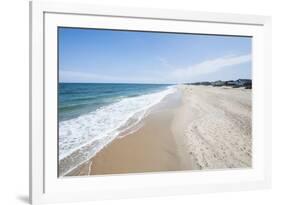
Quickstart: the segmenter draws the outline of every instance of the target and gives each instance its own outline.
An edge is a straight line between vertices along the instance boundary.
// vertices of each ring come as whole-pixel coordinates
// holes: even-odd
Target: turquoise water
[[[121,99],[134,97],[146,94],[160,91],[164,89],[170,85],[158,84],[118,84],[96,83],[59,83],[59,121],[68,120],[79,116],[96,110],[101,107],[121,100]]]
[[[143,118],[150,112],[150,108],[159,103],[168,95],[176,92],[176,88],[171,85],[147,84],[109,84],[87,83],[59,83],[59,155],[60,175],[64,175],[71,170],[92,157],[103,148],[122,133],[134,129]]]

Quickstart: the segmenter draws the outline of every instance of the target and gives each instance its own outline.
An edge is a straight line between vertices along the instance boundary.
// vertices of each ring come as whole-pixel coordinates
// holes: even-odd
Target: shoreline
[[[134,173],[170,171],[234,168],[240,168],[251,167],[251,90],[236,88],[185,85],[180,85],[179,88],[181,95],[177,100],[174,96],[168,96],[161,102],[151,109],[151,113],[142,120],[139,128],[121,137],[118,137],[105,147],[89,160],[67,174],[66,176],[78,176],[111,174]]]
[[[165,97],[175,92],[175,88],[170,86],[148,85],[135,86],[137,87],[127,88],[121,85],[115,90],[110,86],[103,87],[98,93],[95,101],[106,103],[100,107],[100,108],[79,116],[75,118],[59,122],[59,176],[64,176],[72,170],[84,163],[94,156],[119,136],[129,131],[134,132],[136,127],[152,107],[159,104]],[[107,92],[112,89],[115,91],[111,94],[107,94],[104,96],[100,93]]]
[[[178,148],[179,143],[175,137],[171,125],[172,125],[177,111],[182,105],[181,98],[178,96],[167,96],[164,100],[152,108],[149,114],[142,120],[139,128],[134,132],[123,135],[122,134],[88,161],[72,171],[67,176],[99,175],[106,174],[140,173],[146,172],[175,171],[191,169],[191,165],[186,160],[181,158],[183,156],[180,152]]]

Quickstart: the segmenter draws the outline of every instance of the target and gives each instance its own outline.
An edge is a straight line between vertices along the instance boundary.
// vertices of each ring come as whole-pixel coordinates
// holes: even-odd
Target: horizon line
[[[165,85],[169,84],[173,85],[171,84],[182,84],[191,83],[208,82],[225,81],[235,81],[241,79],[253,80],[251,79],[253,78],[236,78],[238,79],[234,79],[222,80],[220,79],[212,81],[205,80],[203,81],[185,82],[177,83],[143,83],[135,82],[137,83],[127,82],[57,82],[60,83],[74,83],[72,84],[76,83],[79,84],[77,83],[84,84],[91,84],[89,83],[96,84],[157,84],[161,85],[165,84]]]
[[[183,84],[181,83],[137,83],[121,82],[57,82],[60,83],[77,83],[84,84],[82,83],[87,84],[91,84],[89,83],[96,84],[161,84],[159,85],[164,84]]]

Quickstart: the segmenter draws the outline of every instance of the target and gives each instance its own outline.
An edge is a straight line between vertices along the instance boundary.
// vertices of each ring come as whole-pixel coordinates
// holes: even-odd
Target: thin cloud
[[[172,66],[165,58],[161,57],[157,57],[156,59],[160,62],[162,66],[169,68],[172,68]]]
[[[130,79],[122,77],[117,76],[101,75],[88,72],[81,72],[65,70],[60,70],[59,75],[59,81],[62,82],[66,82],[79,83],[77,82],[86,83],[86,82],[93,83],[149,83],[153,82],[157,83],[157,81],[155,81],[155,79],[147,77],[145,79],[144,77],[132,76]]]
[[[114,83],[180,83],[192,81],[194,78],[209,75],[207,74],[217,73],[221,72],[223,69],[227,69],[234,66],[249,62],[251,61],[251,57],[250,53],[245,55],[238,55],[226,56],[204,61],[200,63],[180,68],[171,64],[164,58],[157,58],[163,67],[169,68],[168,70],[166,69],[159,71],[155,71],[151,70],[145,74],[139,75],[134,75],[129,77],[125,76],[103,75],[90,72],[80,72],[61,69],[60,72],[60,82],[94,82],[101,83],[99,82]]]
[[[203,75],[214,73],[226,68],[237,65],[249,62],[251,61],[251,56],[252,55],[248,54],[247,55],[231,56],[227,56],[214,59],[201,62],[202,63],[195,64],[185,68],[179,68],[172,71],[170,76],[174,79],[178,81],[185,80],[187,80],[191,78]]]
[[[60,82],[97,82],[112,81],[116,81],[121,80],[118,78],[113,76],[101,75],[90,73],[81,72],[65,70],[60,70],[59,74],[60,76]]]

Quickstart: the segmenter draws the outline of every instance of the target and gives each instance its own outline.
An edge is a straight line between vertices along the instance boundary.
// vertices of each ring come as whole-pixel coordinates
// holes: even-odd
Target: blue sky
[[[120,31],[71,28],[59,28],[59,82],[86,82],[109,83],[179,83],[203,81],[228,80],[242,78],[251,78],[251,37],[238,37],[206,35],[179,34],[148,32]]]

